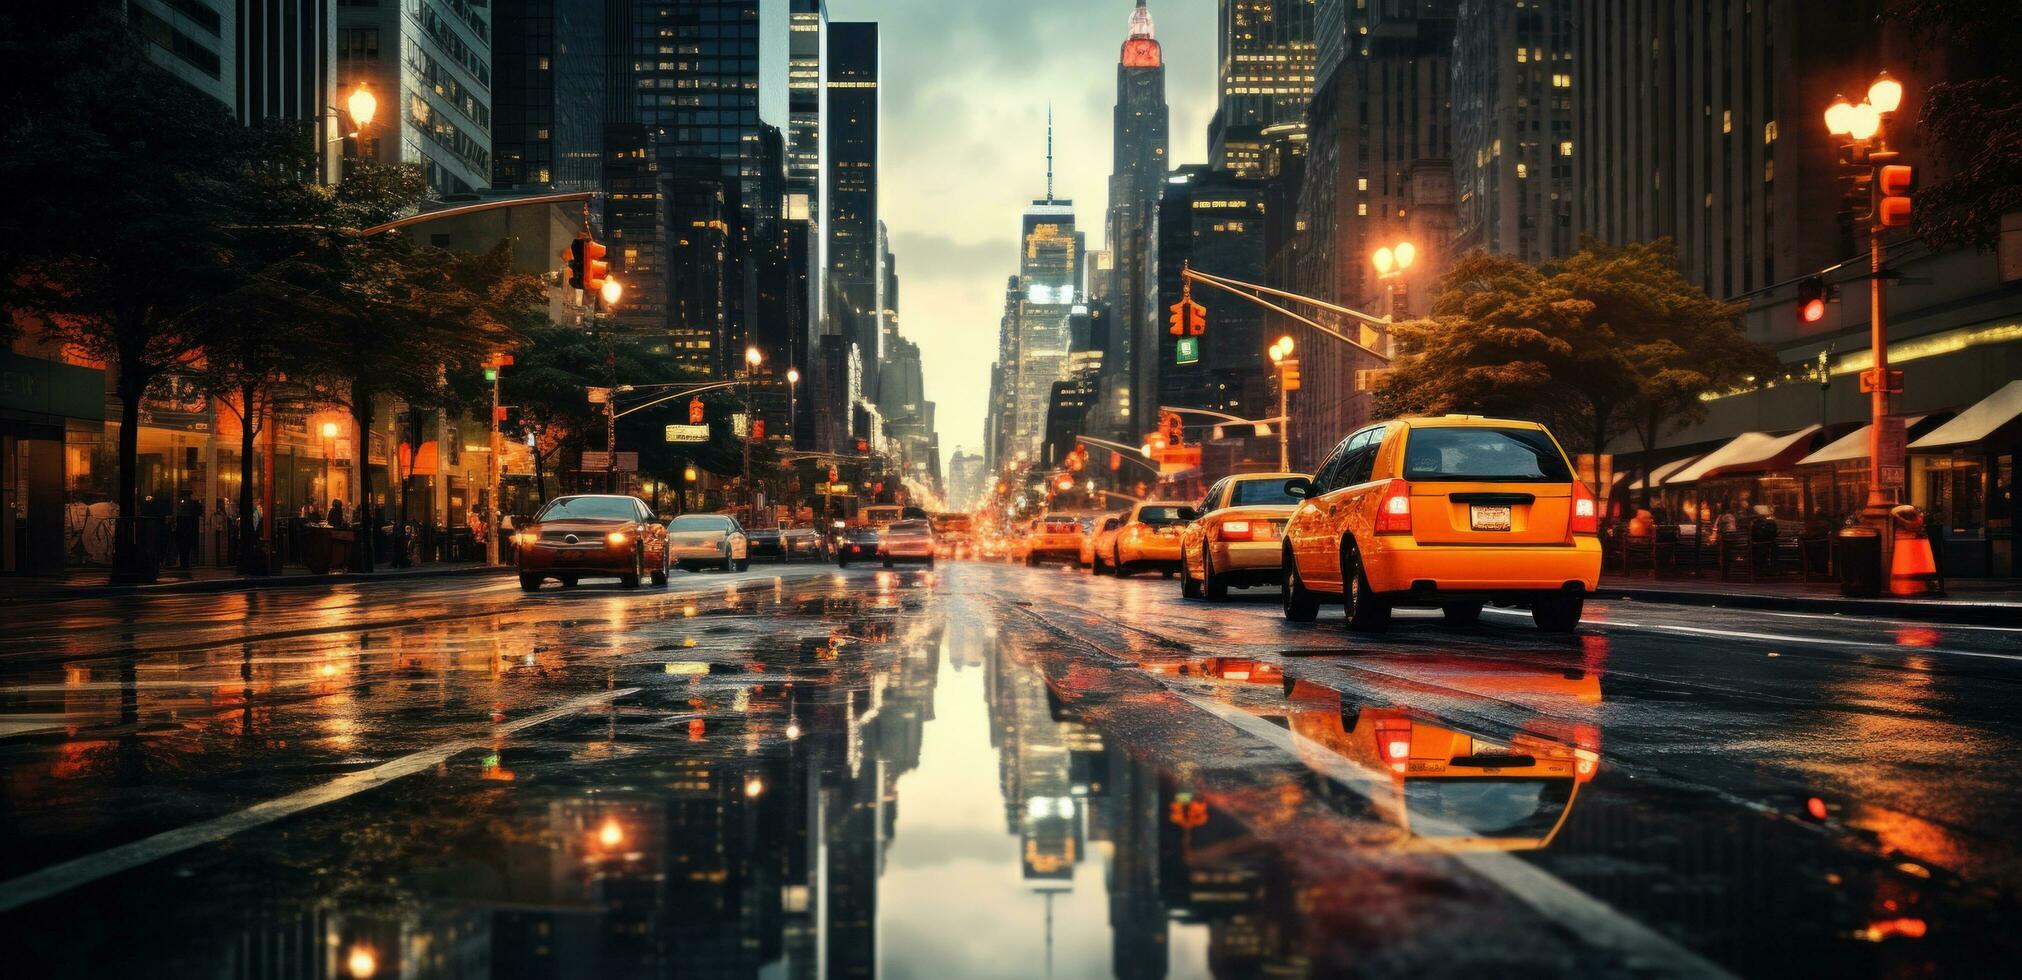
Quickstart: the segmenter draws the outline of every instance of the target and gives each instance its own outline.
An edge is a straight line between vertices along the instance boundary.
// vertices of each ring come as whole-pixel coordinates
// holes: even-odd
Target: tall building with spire
[[[1150,260],[1150,226],[1169,167],[1169,119],[1162,52],[1145,0],[1137,0],[1119,56],[1113,123],[1113,167],[1110,179],[1106,234],[1111,270],[1103,291],[1110,298],[1117,322],[1112,328],[1104,359],[1102,394],[1090,417],[1106,436],[1128,440],[1130,436],[1134,380],[1141,374],[1132,359],[1145,347],[1156,357],[1155,310],[1146,278]]]
[[[1077,305],[1084,302],[1085,234],[1077,230],[1073,201],[1054,197],[1051,109],[1048,113],[1046,196],[1023,211],[1018,289],[1011,314],[1011,346],[1005,364],[1012,401],[1008,443],[1010,451],[1038,452],[1054,383],[1063,377],[1070,348],[1072,318]]]

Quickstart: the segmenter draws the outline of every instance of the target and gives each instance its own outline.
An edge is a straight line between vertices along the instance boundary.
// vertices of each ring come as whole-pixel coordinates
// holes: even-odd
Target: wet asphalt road
[[[1391,975],[1990,975],[2016,953],[2022,630],[1628,603],[1594,604],[1578,637],[1545,638],[1519,613],[1490,611],[1471,629],[1405,614],[1380,638],[1345,633],[1337,606],[1308,628],[1285,624],[1263,590],[1217,606],[1182,601],[1169,579],[1096,580],[1071,570],[964,564],[927,571],[792,565],[677,577],[665,591],[595,583],[523,597],[509,578],[411,581],[272,593],[84,601],[0,610],[0,914],[13,976],[288,977],[1191,977]]]

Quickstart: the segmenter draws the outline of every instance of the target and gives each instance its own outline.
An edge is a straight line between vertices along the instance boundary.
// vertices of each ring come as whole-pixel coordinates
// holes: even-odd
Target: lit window
[[[1368,212],[1368,206],[1367,202],[1362,202],[1357,204],[1357,212],[1358,216],[1367,216]]]
[[[1763,140],[1765,144],[1770,144],[1775,142],[1777,138],[1777,124],[1775,120],[1771,120],[1765,123]]]
[[[1573,142],[1568,140],[1559,142],[1559,154],[1563,157],[1570,157],[1573,153]]]
[[[1519,162],[1516,166],[1516,174],[1519,179],[1527,179],[1528,175],[1528,169],[1525,163]]]
[[[1528,49],[1518,48],[1516,60],[1520,65],[1528,62]]]
[[[1731,133],[1733,126],[1731,110],[1723,110],[1722,133]]]
[[[1357,180],[1357,190],[1365,193],[1368,189],[1368,181],[1366,177],[1359,177]]]

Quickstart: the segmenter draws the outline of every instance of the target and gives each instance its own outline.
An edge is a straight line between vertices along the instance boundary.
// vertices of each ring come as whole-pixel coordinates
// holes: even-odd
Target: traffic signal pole
[[[503,443],[500,415],[503,369],[494,369],[492,392],[492,411],[490,429],[490,448],[488,468],[488,503],[492,528],[491,541],[486,550],[489,564],[504,565],[506,551],[502,528],[504,512],[500,496]]]

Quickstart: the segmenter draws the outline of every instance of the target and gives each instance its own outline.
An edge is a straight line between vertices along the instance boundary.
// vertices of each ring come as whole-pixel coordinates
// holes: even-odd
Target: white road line
[[[1440,852],[1485,878],[1547,918],[1569,929],[1580,940],[1624,957],[1627,973],[1683,977],[1729,977],[1728,972],[1580,890],[1507,852],[1444,849]],[[1348,789],[1375,802],[1371,785],[1381,782],[1387,790],[1388,780],[1381,780],[1325,746],[1234,707],[1176,691],[1180,698],[1285,752]],[[1425,837],[1424,842],[1439,848],[1439,837]]]
[[[1707,628],[1665,624],[1649,624],[1616,620],[1582,619],[1582,624],[1602,628],[1619,628],[1721,638],[1816,646],[1885,650],[1903,653],[1935,654],[2015,661],[2022,661],[2022,654],[2010,654],[1931,647],[1908,646],[1892,643]],[[1530,613],[1518,610],[1484,609],[1485,613],[1528,617]]]
[[[346,774],[326,783],[219,817],[53,865],[0,884],[0,914],[20,907],[181,852],[206,845],[322,805],[335,802],[434,767],[460,753],[488,746],[498,736],[516,733],[637,692],[639,688],[623,688],[580,697],[556,707],[491,728],[485,737],[454,740],[368,769]]]

